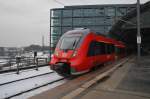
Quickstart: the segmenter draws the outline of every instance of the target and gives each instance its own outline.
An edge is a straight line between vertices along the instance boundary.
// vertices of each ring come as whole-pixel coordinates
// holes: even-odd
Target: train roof
[[[97,35],[105,36],[105,37],[107,36],[99,32],[95,32],[94,30],[86,28],[76,28],[72,30],[68,30],[70,31],[66,32],[67,34],[74,33],[80,33],[87,34],[92,32],[93,33]]]
[[[68,34],[72,34],[79,33],[88,34],[90,31],[90,29],[84,28],[76,28],[72,30],[70,30],[67,32],[65,33]]]
[[[122,47],[121,48],[125,47],[124,43],[120,41],[118,41],[112,38],[109,38],[102,34],[98,32],[96,32],[90,29],[86,28],[76,28],[74,29],[69,31],[65,33],[66,35],[71,34],[77,34],[75,35],[83,34],[84,36],[90,34],[88,33],[93,33],[98,36],[96,37],[102,40],[100,41],[106,42],[104,43],[109,43],[113,44],[118,47]]]

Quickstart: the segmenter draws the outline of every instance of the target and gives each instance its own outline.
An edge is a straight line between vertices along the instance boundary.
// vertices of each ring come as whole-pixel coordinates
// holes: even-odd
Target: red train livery
[[[56,45],[55,51],[51,58],[50,64],[50,68],[58,73],[62,75],[76,75],[81,74],[87,72],[95,66],[106,63],[106,62],[113,61],[116,59],[123,57],[124,57],[125,53],[125,45],[121,42],[110,38],[106,38],[105,36],[100,35],[97,33],[93,32],[89,29],[74,29],[76,30],[72,30],[65,33],[63,35],[58,42],[57,47]]]

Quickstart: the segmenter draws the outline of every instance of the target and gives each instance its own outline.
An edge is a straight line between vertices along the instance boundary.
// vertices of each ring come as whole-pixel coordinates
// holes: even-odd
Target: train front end
[[[81,56],[79,56],[80,51],[78,50],[80,50],[80,46],[83,38],[83,34],[79,31],[69,31],[71,32],[64,33],[64,34],[60,39],[56,46],[54,54],[52,56],[50,63],[50,68],[55,71],[59,74],[63,76],[69,76],[76,72],[76,66],[81,63],[81,59],[82,60],[81,58],[80,60]]]

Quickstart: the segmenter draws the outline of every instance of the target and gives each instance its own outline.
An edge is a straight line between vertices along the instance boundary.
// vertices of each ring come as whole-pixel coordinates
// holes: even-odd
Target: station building
[[[67,31],[76,28],[88,28],[105,35],[108,35],[108,33],[113,24],[114,24],[123,16],[134,9],[135,9],[136,5],[132,4],[115,4],[111,5],[92,5],[74,6],[66,6],[63,8],[59,8],[51,9],[50,13],[51,25],[50,23],[51,42],[51,46],[55,47],[56,44],[60,36]]]
[[[137,34],[136,28],[137,30],[136,23],[136,4],[110,4],[108,5],[90,5],[70,6],[66,6],[63,8],[59,8],[51,9],[50,12],[50,47],[54,49],[57,43],[57,42],[62,34],[69,30],[71,30],[75,28],[87,28],[91,29],[96,32],[98,32],[109,37],[116,38],[114,39],[120,40],[128,44],[134,48],[136,48],[136,32]],[[149,19],[150,15],[150,2],[148,2],[144,4],[141,4],[141,28],[142,32],[145,31],[147,36],[145,36],[145,40],[149,40],[150,39],[148,33],[150,29],[150,23]],[[144,32],[142,36],[146,35],[145,34]],[[144,41],[147,42],[149,41]]]

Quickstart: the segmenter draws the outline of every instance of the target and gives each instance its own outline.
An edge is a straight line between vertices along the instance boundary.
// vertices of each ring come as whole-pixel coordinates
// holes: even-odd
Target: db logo
[[[64,53],[63,52],[62,57],[67,57],[67,55],[68,54]]]

